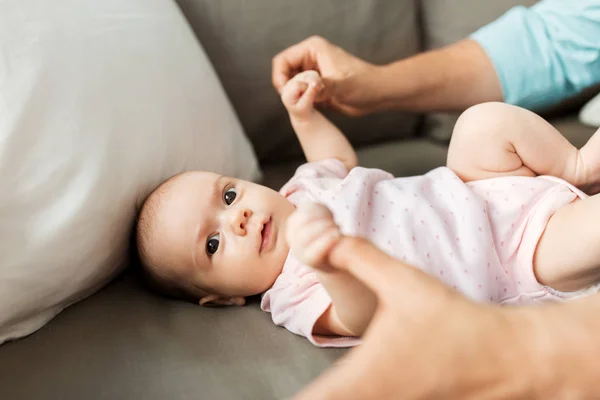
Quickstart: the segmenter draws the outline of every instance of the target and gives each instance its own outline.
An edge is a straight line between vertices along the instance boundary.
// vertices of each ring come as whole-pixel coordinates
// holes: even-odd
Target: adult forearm
[[[596,296],[570,303],[522,308],[507,308],[502,311],[502,319],[480,316],[477,330],[467,326],[463,329],[459,328],[453,333],[455,341],[463,343],[459,353],[450,352],[449,357],[438,356],[438,362],[450,362],[448,371],[426,395],[421,395],[413,398],[440,398],[461,400],[502,399],[519,399],[536,400],[559,399],[572,400],[600,398],[600,381],[597,376],[600,371],[600,325],[598,318],[600,311],[600,296]]]
[[[375,91],[375,110],[394,109],[420,112],[439,111],[460,111],[478,103],[490,101],[503,101],[502,90],[493,65],[483,49],[475,41],[467,39],[441,49],[424,53],[377,68],[377,72],[372,75],[370,88]]]
[[[597,376],[600,369],[600,324],[598,317],[600,310],[600,296],[596,296],[568,303],[522,308],[508,308],[503,311],[505,323],[487,332],[480,341],[475,338],[465,352],[465,362],[460,366],[461,370],[455,377],[445,398],[468,399],[521,399],[534,400],[559,399],[572,400],[600,398],[600,382]]]
[[[544,307],[537,310],[533,308],[522,310],[523,318],[529,321],[533,331],[528,335],[529,345],[528,356],[535,360],[536,370],[532,377],[535,381],[538,389],[536,398],[543,399],[581,399],[600,398],[600,381],[598,377],[600,370],[600,305],[600,295],[597,294],[586,298],[561,304]]]
[[[477,337],[470,337],[470,346],[465,346],[463,361],[456,360],[460,372],[449,375],[455,377],[445,394],[445,398],[467,399],[567,399],[571,400],[600,398],[600,381],[597,376],[600,371],[600,313],[600,294],[583,299],[566,303],[524,308],[507,308],[503,310],[504,324],[499,325],[497,320],[492,323],[497,325],[493,331],[488,324],[487,333]]]

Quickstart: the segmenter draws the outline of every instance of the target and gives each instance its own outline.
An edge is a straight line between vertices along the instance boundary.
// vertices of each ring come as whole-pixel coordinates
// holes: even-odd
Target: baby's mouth
[[[272,235],[272,218],[269,218],[263,226],[263,227],[261,231],[261,238],[262,238],[260,247],[259,252],[262,252],[264,249],[268,247],[271,241]]]

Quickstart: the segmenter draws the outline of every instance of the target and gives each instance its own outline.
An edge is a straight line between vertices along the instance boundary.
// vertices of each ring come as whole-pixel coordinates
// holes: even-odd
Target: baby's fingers
[[[332,241],[336,242],[340,235],[339,229],[334,220],[333,216],[328,208],[322,205],[314,203],[301,205],[288,219],[287,223],[286,236],[292,252],[299,260],[308,265],[319,266],[327,255],[331,249]]]
[[[322,235],[327,235],[331,229],[337,230],[337,226],[330,221],[321,219],[317,219],[305,224],[294,232],[293,237],[294,245],[297,247],[302,247],[310,245],[312,242],[319,241]]]
[[[297,102],[297,106],[301,109],[304,109],[312,107],[319,93],[320,89],[320,85],[315,82],[311,82],[308,86],[308,88],[300,98]]]
[[[306,90],[308,86],[306,83],[299,81],[289,81],[283,89],[282,96],[282,100],[285,105],[289,106],[297,104],[299,100],[303,94]]]
[[[296,213],[304,218],[308,221],[318,218],[324,218],[333,221],[334,219],[332,212],[328,209],[325,205],[317,203],[305,203],[298,206]]]
[[[318,268],[324,267],[326,264],[327,258],[331,250],[341,237],[340,233],[336,226],[329,225],[329,228],[325,230],[320,230],[318,234],[312,238],[313,240],[306,241],[304,246],[298,247],[292,247],[292,253],[304,264]]]

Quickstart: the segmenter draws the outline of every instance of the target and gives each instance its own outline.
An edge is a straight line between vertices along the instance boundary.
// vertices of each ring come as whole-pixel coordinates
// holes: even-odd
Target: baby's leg
[[[484,103],[470,108],[462,114],[455,126],[449,150],[447,164],[461,179],[468,181],[503,176],[521,176],[552,175],[563,179],[585,190],[592,190],[589,186],[595,186],[600,172],[600,135],[594,135],[580,151],[569,143],[567,139],[551,125],[539,116],[522,108],[501,103]]]
[[[573,202],[558,210],[551,218],[538,244],[534,258],[534,272],[539,282],[561,291],[576,291],[600,282],[600,218],[600,194],[586,199]]]

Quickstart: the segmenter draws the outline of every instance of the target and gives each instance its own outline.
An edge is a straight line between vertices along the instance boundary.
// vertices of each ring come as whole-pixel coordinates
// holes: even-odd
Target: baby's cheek
[[[281,272],[283,266],[283,262],[275,261],[271,260],[267,261],[266,260],[261,262],[261,266],[260,267],[264,272],[256,275],[258,287],[257,288],[257,294],[262,293],[272,287],[279,276]]]

